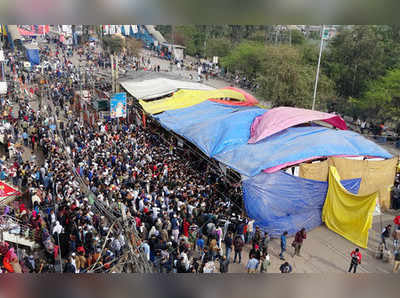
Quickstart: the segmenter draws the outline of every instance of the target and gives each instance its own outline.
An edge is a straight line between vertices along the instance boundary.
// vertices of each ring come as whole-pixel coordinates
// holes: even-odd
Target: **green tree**
[[[228,55],[232,47],[231,43],[228,39],[224,38],[212,38],[207,40],[206,45],[206,57],[214,57],[212,56],[224,57]]]
[[[258,76],[257,80],[260,86],[259,95],[263,98],[272,101],[273,106],[291,106],[307,108],[312,108],[313,92],[316,68],[310,65],[304,64],[300,49],[283,45],[279,46],[268,46],[266,49],[266,55],[261,64],[261,71]],[[321,72],[318,87],[318,98],[316,108],[322,110],[326,110],[328,100],[335,95],[332,82]]]
[[[400,69],[395,69],[390,71],[384,76],[379,79],[368,84],[368,88],[364,95],[359,99],[352,99],[351,101],[354,106],[356,106],[362,118],[369,118],[375,120],[384,121],[391,120],[396,122],[400,122]]]
[[[138,57],[140,56],[141,49],[143,48],[143,44],[142,41],[138,40],[137,40],[134,38],[126,38],[125,43],[125,47],[127,51],[127,54],[131,56]]]
[[[375,80],[386,73],[386,71],[398,63],[398,44],[394,43],[391,34],[389,27],[375,26],[355,26],[350,30],[343,30],[330,44],[326,52],[326,56],[323,62],[327,75],[335,82],[337,94],[346,98],[351,97],[359,98],[366,91],[369,81]]]
[[[199,30],[198,25],[182,25],[180,26],[175,26],[173,30],[173,34],[177,37],[179,36],[180,42],[184,46],[186,47],[186,54],[193,56],[197,55],[201,55],[204,51],[205,32]],[[177,38],[174,39],[177,40]]]
[[[124,46],[124,42],[122,38],[114,35],[115,36],[104,36],[103,39],[103,49],[110,54],[116,54],[122,51],[122,50]]]
[[[249,78],[254,78],[258,75],[256,74],[261,71],[262,61],[265,57],[266,52],[264,46],[260,44],[252,42],[243,42],[234,48],[229,55],[221,59],[222,66],[231,72],[237,71],[244,74]]]
[[[305,37],[303,33],[298,30],[291,30],[291,41],[293,45],[303,45],[305,41]]]

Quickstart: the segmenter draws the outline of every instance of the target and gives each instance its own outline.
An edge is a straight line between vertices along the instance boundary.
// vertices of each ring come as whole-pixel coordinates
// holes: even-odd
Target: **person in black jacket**
[[[64,271],[62,272],[67,273],[75,273],[75,267],[72,265],[70,257],[69,259],[68,257],[67,262],[64,267]]]
[[[228,273],[229,269],[229,262],[226,257],[227,256],[222,256],[220,259],[220,272],[221,274]]]

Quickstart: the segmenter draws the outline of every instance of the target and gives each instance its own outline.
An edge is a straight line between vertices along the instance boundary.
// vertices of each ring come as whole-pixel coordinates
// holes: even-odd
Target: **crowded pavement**
[[[6,73],[15,86],[1,103],[7,138],[2,163],[3,179],[26,194],[18,198],[8,207],[2,209],[2,221],[9,217],[28,229],[37,246],[32,249],[4,241],[0,243],[0,273],[46,273],[129,272],[125,255],[133,253],[140,262],[147,262],[150,273],[234,273],[347,272],[355,246],[321,226],[308,234],[300,228],[295,237],[296,243],[292,248],[294,237],[272,239],[247,217],[241,201],[242,195],[239,180],[232,182],[213,170],[206,160],[201,158],[188,146],[182,149],[175,138],[152,123],[144,127],[126,119],[107,121],[101,120],[90,126],[74,111],[74,96],[82,89],[96,88],[111,93],[106,73],[110,72],[109,59],[99,47],[85,46],[74,48],[50,41],[41,44],[41,61],[50,61],[45,69],[25,73],[18,50],[7,52]],[[374,222],[374,232],[370,233],[371,248],[363,252],[357,272],[392,272],[393,263],[375,259],[375,250],[381,239],[380,225],[392,222],[395,214],[385,214]],[[151,52],[143,51],[143,57],[137,58],[121,55],[121,69],[129,71],[160,71],[167,71],[164,60],[152,56]],[[399,237],[390,233],[387,242],[394,253],[393,237]],[[82,62],[86,81],[82,83]],[[180,67],[174,65],[174,71],[181,72]],[[190,71],[182,74],[188,80]]]

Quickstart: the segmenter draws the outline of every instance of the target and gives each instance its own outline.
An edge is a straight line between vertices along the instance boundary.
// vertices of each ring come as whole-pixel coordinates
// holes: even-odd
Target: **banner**
[[[376,207],[378,192],[374,192],[366,195],[358,195],[348,192],[341,183],[339,173],[335,167],[330,167],[329,172],[329,187],[322,213],[322,220],[328,228],[357,245],[363,248],[367,248],[368,245],[369,231],[372,227],[373,217],[373,213]]]
[[[112,119],[117,118],[126,118],[127,111],[126,93],[117,93],[111,98],[110,103],[110,115]]]

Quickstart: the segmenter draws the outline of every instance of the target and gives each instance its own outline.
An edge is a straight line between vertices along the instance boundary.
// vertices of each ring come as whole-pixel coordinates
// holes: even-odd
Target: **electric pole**
[[[325,26],[322,26],[322,30],[320,46],[319,56],[317,70],[315,83],[314,90],[313,99],[312,110],[316,109],[315,108],[316,98],[318,82],[319,76],[321,59],[323,47],[323,42],[326,37],[327,39],[327,36],[325,36]]]

